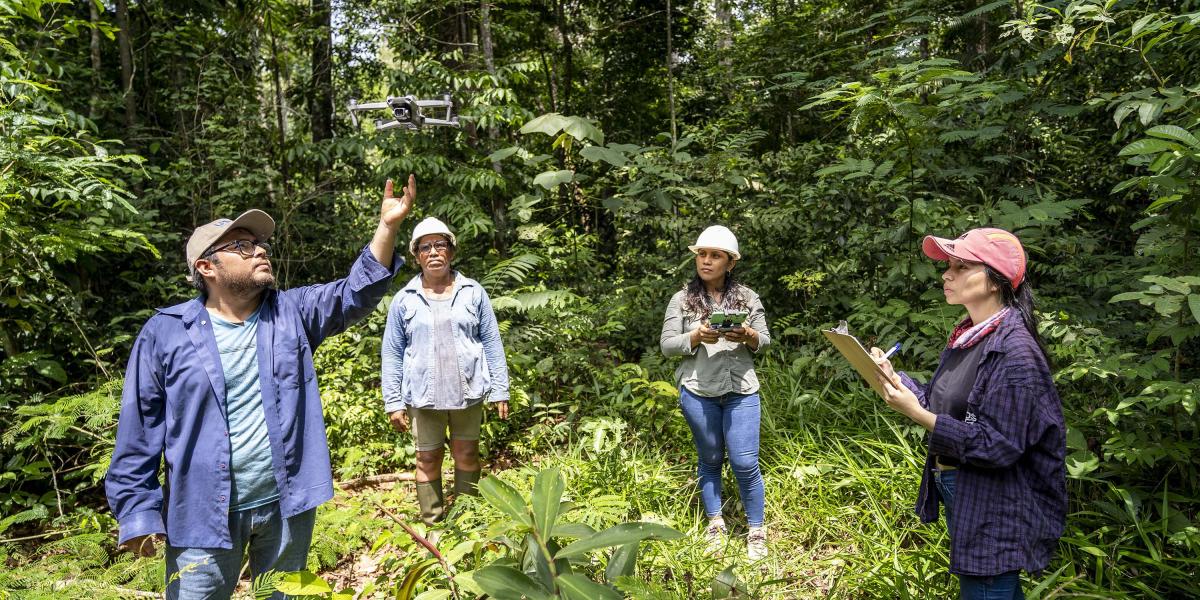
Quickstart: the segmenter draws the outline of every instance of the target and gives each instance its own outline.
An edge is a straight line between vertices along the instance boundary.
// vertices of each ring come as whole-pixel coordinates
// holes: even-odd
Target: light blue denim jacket
[[[425,408],[433,406],[435,349],[433,344],[434,326],[431,308],[422,291],[421,275],[417,275],[393,298],[389,310],[382,345],[382,383],[385,412],[389,413],[410,407]],[[487,293],[479,283],[455,271],[451,307],[459,365],[465,381],[464,397],[468,399],[486,398],[490,402],[509,401],[509,380],[504,351],[496,318]]]

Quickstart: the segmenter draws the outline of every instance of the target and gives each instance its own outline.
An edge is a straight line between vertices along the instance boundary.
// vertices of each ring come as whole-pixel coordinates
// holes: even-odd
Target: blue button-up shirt
[[[952,517],[948,527],[951,539],[950,572],[963,575],[990,576],[1020,569],[1035,573],[1048,566],[1064,528],[1067,504],[1065,469],[1065,425],[1060,402],[1046,359],[1015,311],[981,342],[984,354],[967,400],[967,412],[963,421],[941,413],[929,438],[929,449],[915,510],[924,523],[936,520],[942,499],[934,484],[935,455],[959,461]],[[902,382],[914,393],[927,409],[926,386],[901,373]]]
[[[231,481],[231,447],[226,417],[225,382],[211,322],[201,296],[180,304],[159,310],[146,323],[135,342],[126,373],[115,447],[105,486],[109,503],[120,525],[119,544],[141,535],[165,533],[171,547],[233,548],[228,522]],[[312,352],[326,337],[337,334],[375,309],[404,260],[397,255],[390,269],[377,262],[369,250],[364,248],[345,279],[283,291],[270,290],[264,293],[257,334],[258,365],[262,396],[282,517],[289,517],[315,507],[333,497],[332,473]],[[165,462],[166,486],[159,485],[159,462]]]
[[[435,352],[433,337],[435,330],[431,308],[423,294],[421,276],[417,275],[394,297],[390,306],[381,350],[382,366],[382,383],[385,411],[389,413],[410,407],[429,408],[438,403],[434,395]],[[486,398],[490,402],[508,401],[510,397],[508,372],[498,324],[487,293],[478,282],[455,272],[451,304],[454,336],[459,364],[464,381],[464,398],[471,400]]]

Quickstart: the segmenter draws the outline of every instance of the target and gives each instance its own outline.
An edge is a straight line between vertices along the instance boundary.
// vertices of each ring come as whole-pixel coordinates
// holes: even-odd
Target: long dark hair
[[[989,266],[984,264],[988,280],[1000,290],[1003,305],[1011,308],[1017,312],[1026,328],[1037,344],[1044,357],[1049,361],[1049,354],[1038,332],[1038,319],[1035,312],[1035,300],[1031,285],[1027,278],[1023,279],[1018,287],[1014,288],[1010,280]]]
[[[707,290],[699,274],[695,274],[691,280],[685,285],[686,294],[684,302],[684,311],[693,315],[700,320],[707,319],[711,312],[714,301],[708,294]],[[726,272],[721,294],[724,307],[745,311],[749,310],[746,299],[739,289],[741,285],[734,275],[732,270]]]

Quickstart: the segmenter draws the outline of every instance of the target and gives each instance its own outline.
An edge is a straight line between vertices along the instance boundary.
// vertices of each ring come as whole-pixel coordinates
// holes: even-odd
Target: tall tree
[[[312,88],[309,101],[312,140],[316,142],[332,138],[333,87],[332,82],[332,34],[331,21],[332,15],[329,0],[312,0],[312,22],[314,27],[312,53]]]
[[[124,104],[124,124],[127,130],[132,129],[136,122],[136,99],[133,88],[134,70],[132,51],[132,33],[130,29],[128,0],[116,0],[116,11],[118,30],[118,40],[121,70],[121,87]]]
[[[92,88],[89,101],[89,119],[96,119],[100,95],[102,70],[101,57],[101,49],[100,14],[96,2],[92,0],[88,0],[89,10],[89,20],[91,25],[89,50],[92,73]]]

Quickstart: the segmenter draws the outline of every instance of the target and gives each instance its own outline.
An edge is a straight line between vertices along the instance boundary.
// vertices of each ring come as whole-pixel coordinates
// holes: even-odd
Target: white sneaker
[[[724,548],[727,538],[728,532],[723,519],[711,519],[704,533],[708,553],[713,554],[719,554]]]
[[[747,556],[750,561],[758,561],[766,558],[768,554],[767,543],[767,535],[765,527],[751,527],[747,535]]]

